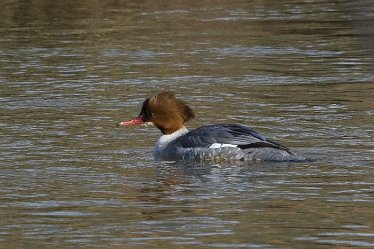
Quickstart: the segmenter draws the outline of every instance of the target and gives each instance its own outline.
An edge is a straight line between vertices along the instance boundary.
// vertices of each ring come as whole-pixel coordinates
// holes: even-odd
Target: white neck
[[[179,137],[184,135],[184,134],[188,133],[188,129],[187,128],[183,126],[182,128],[178,130],[171,134],[163,135],[160,136],[153,149],[154,156],[155,155],[162,153],[165,148],[169,143],[173,141]]]

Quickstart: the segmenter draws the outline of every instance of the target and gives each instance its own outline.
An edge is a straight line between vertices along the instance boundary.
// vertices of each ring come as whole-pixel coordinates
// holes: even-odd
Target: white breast
[[[179,130],[171,134],[167,135],[162,135],[158,140],[155,145],[153,149],[153,152],[154,156],[160,156],[166,153],[168,153],[164,151],[166,147],[169,143],[173,141],[179,137],[189,132],[188,131],[185,127],[184,127]]]

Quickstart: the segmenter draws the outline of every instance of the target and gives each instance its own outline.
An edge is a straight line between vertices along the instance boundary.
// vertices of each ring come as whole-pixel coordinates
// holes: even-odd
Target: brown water
[[[0,4],[0,248],[370,248],[374,247],[374,131],[373,75],[374,36],[374,5],[372,0],[354,1],[178,1],[23,1],[7,0]],[[189,124],[190,128],[209,123],[239,123],[247,125],[288,146],[300,154],[316,160],[312,162],[285,164],[239,164],[229,163],[220,165],[153,162],[151,149],[160,132],[148,127],[117,129],[115,123],[136,116],[144,98],[161,90],[170,89],[192,105],[198,117]]]

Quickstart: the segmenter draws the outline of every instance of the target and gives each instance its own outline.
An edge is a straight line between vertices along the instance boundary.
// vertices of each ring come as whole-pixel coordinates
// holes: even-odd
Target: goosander
[[[284,146],[268,139],[259,133],[243,125],[231,124],[215,124],[203,126],[193,130],[188,131],[184,124],[195,116],[194,112],[184,101],[177,99],[173,93],[169,91],[163,91],[152,97],[148,98],[144,101],[139,115],[132,120],[118,123],[117,126],[141,125],[152,125],[158,128],[162,134],[156,143],[153,149],[153,155],[156,160],[236,160],[247,161],[251,160],[268,161],[303,161],[306,159],[297,155]]]

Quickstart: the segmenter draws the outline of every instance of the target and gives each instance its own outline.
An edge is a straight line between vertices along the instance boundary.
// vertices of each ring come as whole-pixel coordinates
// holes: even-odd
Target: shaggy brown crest
[[[173,93],[169,91],[163,91],[158,94],[152,97],[146,99],[143,103],[140,115],[142,115],[144,122],[152,122],[156,127],[160,129],[163,134],[170,134],[178,130],[184,126],[184,123],[195,117],[195,116],[192,110],[184,101],[177,99]]]

